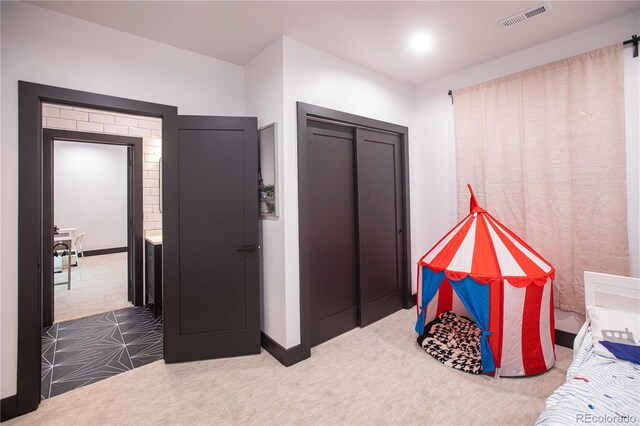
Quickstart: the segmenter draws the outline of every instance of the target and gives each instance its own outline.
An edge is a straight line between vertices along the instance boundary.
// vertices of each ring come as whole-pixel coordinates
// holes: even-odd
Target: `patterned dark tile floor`
[[[47,329],[43,330],[42,339],[42,373],[41,396],[43,400],[161,359],[163,354],[163,326],[162,317],[154,318],[151,306],[128,308],[55,324]]]

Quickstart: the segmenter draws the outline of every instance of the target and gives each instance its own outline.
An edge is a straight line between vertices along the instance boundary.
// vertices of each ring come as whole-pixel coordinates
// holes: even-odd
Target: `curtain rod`
[[[640,39],[637,35],[632,35],[631,39],[624,41],[623,44],[624,45],[632,44],[634,48],[633,58],[638,57],[638,46]]]
[[[632,38],[623,42],[623,46],[630,45],[634,46],[634,50],[633,57],[638,57],[639,51],[638,53],[638,48],[640,40],[639,36],[634,34],[630,37]],[[453,103],[453,95],[452,90],[448,90],[448,91],[447,95],[451,97],[452,105]]]

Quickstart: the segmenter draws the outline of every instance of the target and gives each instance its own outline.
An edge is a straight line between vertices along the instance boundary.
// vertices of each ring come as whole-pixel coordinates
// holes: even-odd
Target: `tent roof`
[[[529,245],[478,205],[470,185],[468,185],[471,193],[470,213],[419,260],[418,265],[427,266],[434,272],[444,271],[449,278],[459,280],[469,275],[477,281],[483,283],[488,283],[503,278],[516,287],[523,287],[533,283],[544,286],[549,278],[553,280],[555,272],[553,266],[532,249]]]

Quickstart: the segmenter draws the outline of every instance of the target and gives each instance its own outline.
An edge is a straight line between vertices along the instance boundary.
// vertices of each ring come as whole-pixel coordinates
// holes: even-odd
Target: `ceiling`
[[[36,5],[125,32],[237,64],[244,65],[275,40],[284,35],[374,71],[411,85],[422,83],[589,27],[640,10],[640,1],[551,1],[552,11],[509,28],[503,28],[497,21],[542,3],[541,1],[481,1],[445,2],[353,1],[349,2],[297,1],[274,2],[216,1],[32,1]],[[407,48],[408,37],[416,31],[427,31],[436,39],[434,50],[418,57]]]

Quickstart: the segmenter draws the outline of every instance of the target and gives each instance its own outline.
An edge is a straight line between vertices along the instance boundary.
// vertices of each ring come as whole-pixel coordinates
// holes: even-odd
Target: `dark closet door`
[[[403,237],[402,220],[403,216],[402,183],[402,162],[401,141],[399,135],[358,129],[356,131],[357,185],[359,246],[360,296],[360,326],[365,326],[403,308]]]
[[[308,168],[309,230],[309,274],[311,309],[311,346],[316,345],[358,326],[358,311],[357,234],[353,129],[309,120],[307,140],[309,164]]]
[[[258,167],[257,120],[253,118],[178,116],[178,136],[173,144],[165,144],[163,159],[163,208],[164,212],[163,247],[163,264],[165,328],[164,353],[166,362],[175,362],[260,353],[258,238]]]

